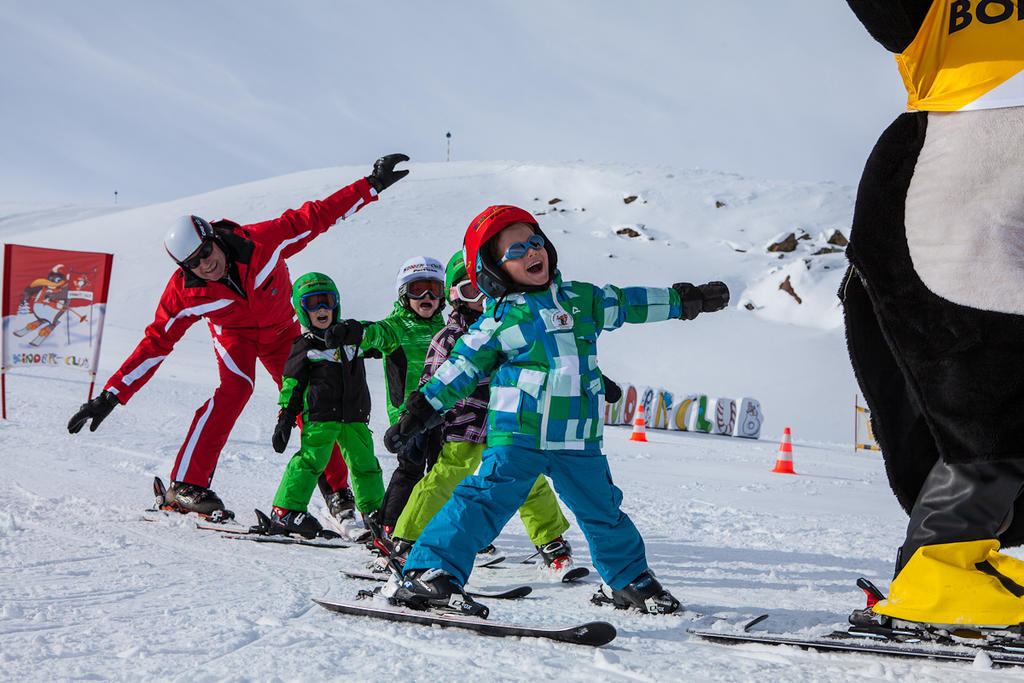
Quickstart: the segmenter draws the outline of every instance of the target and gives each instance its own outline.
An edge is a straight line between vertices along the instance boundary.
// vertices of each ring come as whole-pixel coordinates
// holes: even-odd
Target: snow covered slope
[[[650,565],[691,611],[735,619],[770,611],[775,629],[810,634],[819,622],[834,626],[863,601],[852,582],[862,574],[885,586],[906,519],[890,494],[878,455],[852,453],[853,385],[834,296],[843,268],[842,254],[810,256],[826,231],[849,224],[853,191],[827,183],[785,184],[673,168],[509,163],[419,164],[379,202],[334,228],[289,264],[294,276],[313,268],[334,275],[341,288],[345,315],[375,319],[391,308],[394,269],[408,256],[423,252],[445,260],[458,246],[467,221],[488,204],[511,202],[533,209],[558,250],[565,275],[600,282],[663,285],[723,278],[735,293],[731,309],[691,321],[638,326],[602,336],[600,358],[606,374],[621,380],[761,400],[767,419],[758,441],[649,430],[650,444],[629,442],[626,428],[607,429],[607,450],[626,508],[646,538]],[[956,676],[965,668],[692,642],[684,633],[692,613],[668,617],[634,615],[595,608],[587,601],[597,584],[569,587],[552,584],[530,567],[476,572],[472,582],[489,588],[532,582],[536,592],[524,601],[491,603],[493,619],[550,625],[605,618],[619,628],[619,639],[599,651],[530,640],[496,640],[465,633],[341,617],[314,606],[310,597],[347,599],[364,586],[341,577],[338,569],[359,569],[369,559],[365,551],[268,546],[218,538],[181,520],[148,524],[140,519],[154,474],[165,478],[193,410],[212,392],[213,355],[205,329],[196,325],[141,394],[112,414],[96,433],[66,434],[65,422],[87,393],[82,375],[8,374],[8,421],[0,423],[4,476],[0,480],[0,665],[5,678],[342,679],[586,679],[803,680]],[[268,218],[364,175],[369,166],[309,171],[143,208],[0,206],[0,233],[6,242],[115,252],[114,272],[100,372],[102,382],[134,346],[172,269],[159,243],[168,219],[186,212],[246,221]],[[269,447],[276,411],[273,382],[261,371],[255,393],[222,453],[214,487],[245,522],[252,507],[268,507],[286,460]],[[784,426],[794,428],[796,477],[769,473]],[[781,259],[764,248],[782,233],[804,230],[811,238]],[[515,519],[496,542],[509,556],[532,551]],[[386,474],[395,464],[378,443],[387,419],[379,408],[370,419]],[[383,391],[381,366],[371,363],[370,386],[379,405]],[[586,546],[575,524],[568,536],[585,564]],[[776,288],[787,273],[804,304]],[[640,238],[615,234],[630,225]]]

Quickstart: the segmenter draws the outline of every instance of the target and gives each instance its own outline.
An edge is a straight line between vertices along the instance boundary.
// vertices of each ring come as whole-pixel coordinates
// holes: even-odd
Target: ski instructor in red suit
[[[163,245],[179,267],[163,290],[153,322],[146,328],[144,338],[96,397],[81,406],[68,422],[68,431],[74,435],[91,419],[90,431],[94,431],[115,406],[126,403],[151,377],[189,327],[203,317],[210,328],[217,359],[220,383],[213,395],[196,412],[174,464],[164,504],[169,508],[206,514],[225,509],[222,500],[209,488],[221,451],[236,420],[253,392],[257,359],[263,364],[280,388],[282,372],[294,339],[301,331],[291,302],[292,286],[285,259],[303,250],[314,238],[376,199],[378,194],[409,172],[394,167],[409,158],[402,154],[391,154],[376,160],[371,174],[319,201],[306,202],[300,209],[287,211],[279,218],[243,226],[226,219],[212,224],[197,216],[182,216],[167,233]],[[339,452],[331,456],[341,461]]]

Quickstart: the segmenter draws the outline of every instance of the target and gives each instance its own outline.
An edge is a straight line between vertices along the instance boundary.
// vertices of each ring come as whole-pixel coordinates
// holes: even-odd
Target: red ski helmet
[[[496,299],[518,287],[496,263],[485,246],[487,242],[508,226],[517,223],[529,224],[536,233],[544,236],[535,218],[526,210],[510,205],[495,205],[487,208],[472,220],[465,233],[463,253],[467,273],[473,285],[492,299]],[[557,264],[557,254],[550,240],[545,237],[545,245],[549,258],[549,275],[553,277]]]

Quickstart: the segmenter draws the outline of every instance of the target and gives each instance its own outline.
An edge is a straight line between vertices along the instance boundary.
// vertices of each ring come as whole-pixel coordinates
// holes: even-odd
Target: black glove
[[[364,327],[360,321],[352,319],[348,319],[332,325],[325,330],[324,337],[325,344],[329,348],[335,348],[347,345],[353,345],[358,346],[362,339]]]
[[[372,172],[366,178],[373,188],[379,193],[393,184],[408,174],[409,170],[401,170],[397,171],[393,168],[399,163],[409,161],[409,157],[406,154],[396,153],[387,155],[378,159],[374,164]]]
[[[730,299],[730,293],[726,284],[719,281],[712,281],[698,287],[703,296],[703,301],[702,312],[706,313],[719,311],[727,307]]]
[[[622,393],[620,386],[602,373],[602,378],[604,385],[605,399],[606,403],[613,404],[617,402],[621,399]]]
[[[728,305],[730,292],[724,282],[713,281],[708,283],[697,286],[687,283],[676,283],[671,286],[679,293],[682,303],[682,311],[680,318],[684,320],[691,320],[695,318],[702,312],[715,312],[723,309]]]
[[[86,403],[82,404],[79,409],[70,419],[67,426],[69,433],[76,434],[91,418],[90,431],[94,432],[100,424],[120,402],[116,395],[104,389],[100,394]]]
[[[379,349],[372,347],[367,347],[369,348],[362,349],[361,352],[362,357],[367,358],[383,358],[383,353]]]
[[[443,420],[441,413],[437,412],[427,401],[422,393],[414,390],[407,398],[405,404],[405,410],[397,422],[386,430],[384,437],[385,448],[392,453],[399,453],[414,438],[421,433],[441,424]]]
[[[692,320],[697,317],[702,310],[703,306],[703,296],[699,288],[689,283],[682,282],[673,284],[672,288],[679,294],[682,301],[682,311],[679,317],[684,320]]]
[[[272,445],[276,453],[283,453],[287,446],[290,436],[291,431],[296,421],[295,416],[288,414],[283,410],[279,412],[278,421],[272,437]]]

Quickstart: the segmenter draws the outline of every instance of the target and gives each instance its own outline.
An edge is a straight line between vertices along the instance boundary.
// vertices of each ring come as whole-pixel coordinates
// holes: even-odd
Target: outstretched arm
[[[153,376],[160,365],[189,327],[205,313],[236,304],[234,299],[225,299],[190,308],[184,305],[174,285],[175,279],[181,277],[181,273],[175,273],[165,289],[155,313],[153,322],[146,328],[143,338],[129,357],[106,383],[105,390],[117,396],[120,403],[125,404]]]
[[[306,202],[299,209],[286,211],[281,217],[249,226],[250,232],[265,242],[278,245],[278,258],[287,258],[297,253],[307,246],[310,241],[342,220],[347,218],[378,198],[379,193],[407,174],[409,170],[395,170],[395,164],[409,160],[405,154],[392,154],[378,159],[369,175],[339,190],[323,200]],[[277,259],[270,259],[274,264]]]

